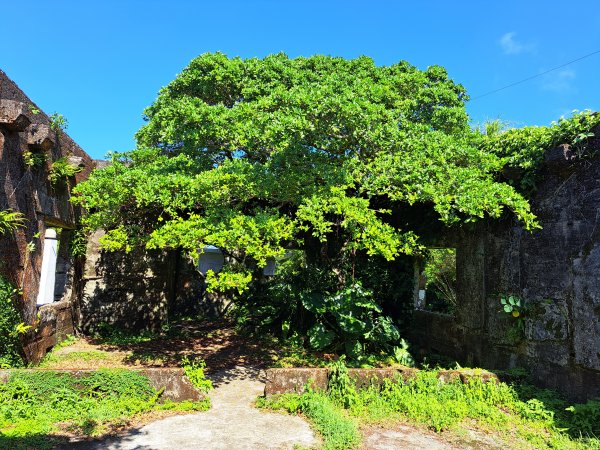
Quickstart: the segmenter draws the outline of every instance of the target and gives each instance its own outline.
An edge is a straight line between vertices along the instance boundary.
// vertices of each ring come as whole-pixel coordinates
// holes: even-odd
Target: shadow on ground
[[[179,366],[183,356],[203,359],[206,363],[206,373],[210,374],[233,369],[237,366],[251,367],[258,370],[265,368],[273,361],[273,357],[277,352],[274,348],[263,341],[238,333],[230,322],[224,321],[186,321],[174,325],[166,335],[154,337],[144,342],[123,343],[109,338],[92,342],[100,345],[99,349],[107,351],[121,351],[129,353],[122,363],[133,366],[162,367]]]
[[[45,434],[28,434],[24,436],[7,436],[0,432],[0,449],[21,450],[29,450],[33,449],[38,450],[52,449],[56,447],[56,445],[67,442],[67,438],[61,438]]]

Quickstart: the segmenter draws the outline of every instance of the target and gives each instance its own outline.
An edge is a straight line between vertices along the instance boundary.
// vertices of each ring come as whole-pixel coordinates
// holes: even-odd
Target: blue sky
[[[554,0],[538,1],[530,0],[494,2],[478,1],[371,1],[281,0],[211,1],[155,0],[53,1],[31,0],[26,2],[3,1],[0,7],[0,66],[46,113],[59,112],[69,120],[68,133],[93,157],[100,158],[110,150],[125,151],[134,147],[133,135],[142,124],[142,110],[154,100],[160,87],[172,80],[193,57],[205,52],[222,51],[230,56],[259,57],[282,51],[293,57],[318,53],[352,58],[361,55],[371,56],[379,66],[405,60],[422,69],[435,64],[445,66],[453,79],[465,86],[473,98],[600,49],[600,9],[597,0],[560,2]],[[600,53],[515,87],[470,101],[467,108],[474,123],[500,118],[515,126],[545,125],[574,109],[600,110]]]

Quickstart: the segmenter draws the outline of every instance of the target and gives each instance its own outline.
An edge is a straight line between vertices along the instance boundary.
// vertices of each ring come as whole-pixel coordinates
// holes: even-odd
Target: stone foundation
[[[136,372],[138,372],[148,378],[152,387],[158,391],[162,391],[161,398],[178,402],[186,400],[193,401],[200,401],[207,397],[194,387],[181,368],[147,368],[145,369],[127,369]],[[13,372],[27,372],[68,373],[78,378],[85,376],[95,371],[92,370],[55,370],[33,369],[21,369],[19,370],[0,370],[0,382],[6,383]]]
[[[326,368],[276,368],[266,370],[265,396],[288,393],[303,393],[308,385],[315,390],[324,391],[328,388],[330,369]],[[414,377],[420,370],[407,367],[398,368],[348,369],[348,375],[360,389],[375,385],[381,385],[386,380],[406,380]],[[443,370],[438,372],[438,378],[443,382],[458,381],[465,383],[474,378],[482,379],[485,383],[490,381],[497,382],[498,377],[490,372],[478,369],[462,369],[460,370]]]

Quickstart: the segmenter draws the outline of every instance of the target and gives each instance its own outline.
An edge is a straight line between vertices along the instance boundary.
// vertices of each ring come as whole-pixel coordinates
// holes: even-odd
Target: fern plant
[[[49,172],[48,178],[52,185],[56,185],[61,182],[66,180],[82,170],[82,168],[78,166],[69,163],[67,157],[62,157],[54,161]]]
[[[5,210],[0,210],[0,235],[4,234],[8,232],[13,232],[17,229],[25,226],[25,217],[22,213],[13,211],[9,209]]]

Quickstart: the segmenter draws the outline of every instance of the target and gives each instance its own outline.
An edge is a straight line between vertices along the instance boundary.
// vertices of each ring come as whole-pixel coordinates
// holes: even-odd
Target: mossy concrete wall
[[[145,368],[143,369],[128,369],[134,372],[137,372],[144,376],[148,379],[151,386],[158,391],[162,391],[161,398],[178,402],[186,400],[195,401],[199,401],[205,399],[206,395],[196,389],[184,372],[182,368]],[[95,371],[91,370],[66,369],[62,370],[31,369],[19,369],[15,370],[0,370],[0,383],[6,383],[13,372],[21,372],[30,373],[35,372],[58,373],[65,373],[70,374],[78,379],[89,375]]]
[[[560,390],[573,399],[583,399],[600,395],[600,129],[598,127],[583,156],[566,145],[547,151],[531,206],[544,228],[533,232],[526,231],[509,217],[503,221],[482,223],[476,227],[458,230],[451,240],[457,249],[457,274],[458,306],[453,317],[415,310],[412,332],[414,341],[424,350],[448,354],[465,364],[504,369],[514,367],[523,367],[529,370],[537,382]],[[501,311],[500,297],[504,294],[513,294],[523,299],[526,305],[523,332],[516,329],[518,319]]]
[[[150,330],[157,331],[173,317],[184,315],[197,315],[201,313],[206,316],[220,314],[224,303],[215,295],[206,295],[204,279],[192,262],[178,250],[160,251],[146,251],[142,249],[134,249],[129,254],[121,251],[108,252],[101,249],[100,240],[105,231],[100,230],[90,236],[87,243],[86,260],[82,280],[83,289],[81,294],[79,323],[84,332],[91,333],[106,325],[131,331]]]
[[[265,396],[288,393],[303,393],[309,385],[314,390],[324,391],[328,389],[331,369],[327,368],[275,368],[266,370]],[[395,368],[380,368],[364,369],[352,368],[348,369],[348,375],[360,389],[375,385],[382,385],[385,380],[407,380],[415,377],[420,370],[408,367],[397,367]],[[443,382],[458,381],[466,383],[475,378],[487,382],[498,382],[498,377],[494,374],[484,370],[462,369],[460,370],[440,370],[437,375],[438,379]]]
[[[24,322],[33,327],[24,337],[26,355],[31,360],[37,360],[64,335],[73,332],[73,313],[77,306],[75,300],[78,295],[82,261],[75,261],[69,257],[67,241],[70,233],[77,225],[81,210],[69,202],[72,186],[87,177],[94,166],[93,160],[63,131],[52,127],[50,118],[33,103],[6,74],[0,70],[0,210],[10,209],[23,214],[26,220],[24,228],[0,236],[0,273],[22,290],[22,300],[20,304]],[[59,250],[63,263],[59,274],[61,288],[57,295],[57,301],[37,309],[36,300],[38,294],[45,232],[48,227],[63,229]],[[67,158],[70,163],[80,166],[82,170],[67,182],[52,186],[48,179],[52,162],[62,157]],[[40,165],[30,166],[25,163],[25,156],[29,151],[44,158]]]

